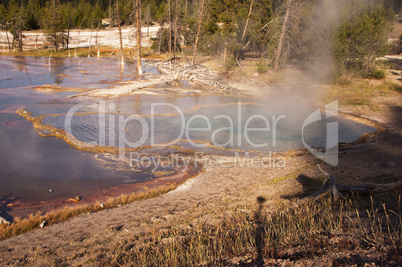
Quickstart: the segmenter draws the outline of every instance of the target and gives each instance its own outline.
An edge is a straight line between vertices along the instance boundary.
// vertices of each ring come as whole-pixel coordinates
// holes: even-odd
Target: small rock
[[[395,167],[396,167],[396,162],[392,161],[386,161],[384,165],[384,166],[388,168]]]
[[[47,223],[46,219],[45,221],[44,219],[41,224],[38,226],[43,229],[44,227]]]
[[[11,223],[4,218],[0,216],[0,224],[6,224],[10,225]]]
[[[163,216],[163,219],[167,221],[172,220],[174,217],[174,215],[172,215],[168,214],[168,215]]]
[[[110,228],[112,231],[121,231],[123,229],[123,225],[116,225],[118,226],[114,226]]]
[[[101,203],[100,206],[102,208],[104,208],[105,207],[103,203]]]
[[[258,73],[254,73],[253,76],[259,76],[259,74]]]

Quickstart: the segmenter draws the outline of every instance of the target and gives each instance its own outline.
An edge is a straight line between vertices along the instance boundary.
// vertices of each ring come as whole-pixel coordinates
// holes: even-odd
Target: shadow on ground
[[[12,223],[14,220],[13,216],[12,216],[8,213],[13,210],[8,206],[20,198],[18,197],[12,198],[12,194],[9,194],[4,197],[0,199],[0,216],[9,222]]]

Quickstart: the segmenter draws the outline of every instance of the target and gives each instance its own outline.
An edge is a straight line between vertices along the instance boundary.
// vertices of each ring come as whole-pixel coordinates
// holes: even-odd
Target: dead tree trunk
[[[97,57],[99,61],[100,55],[100,47],[98,41],[98,37],[99,25],[99,21],[97,25],[96,36],[96,41]]]
[[[201,30],[202,18],[203,14],[204,2],[206,0],[202,0],[200,16],[199,18],[199,22],[196,38],[194,47],[192,63],[193,64],[195,63],[195,59],[196,55],[198,41],[199,39],[199,35]]]
[[[283,44],[287,29],[288,25],[288,21],[290,10],[292,0],[288,0],[287,2],[287,6],[285,15],[283,23],[280,37],[277,51],[274,63],[274,67],[275,71],[279,70],[280,59],[282,51]]]
[[[169,11],[168,9],[169,23],[169,38],[168,42],[169,48],[169,54],[170,66],[170,70],[171,68],[171,42],[172,38],[171,34],[172,36],[171,30],[172,32],[171,16],[171,0],[168,0],[168,7]]]
[[[112,3],[111,5],[112,1],[110,0],[109,1],[109,29],[113,28],[112,27],[112,13],[111,8],[112,10]]]
[[[15,37],[13,36],[11,44],[12,44],[11,49],[12,47],[11,51],[13,52],[13,51],[15,44]]]
[[[80,32],[82,24],[85,19],[85,17],[84,17],[81,22],[79,26],[78,34],[77,35],[77,43],[75,51],[75,57],[77,57],[77,50],[79,46],[80,40]]]
[[[9,38],[7,29],[6,31],[7,41],[8,42],[9,52],[12,53],[12,50]]]
[[[36,35],[35,42],[35,51],[37,48],[37,40],[39,35]]]
[[[92,40],[93,26],[93,22],[91,25],[90,39],[89,42],[89,55],[88,55],[90,58],[91,54],[91,50]]]
[[[123,46],[122,40],[121,25],[119,13],[119,5],[118,0],[116,0],[117,21],[119,30],[120,49],[120,53],[121,59],[120,64],[123,65],[124,65],[124,61]]]
[[[178,0],[176,0],[175,3],[175,14],[174,31],[174,49],[173,56],[175,59],[176,51],[177,34],[178,20],[178,12],[177,14],[178,6]]]
[[[249,11],[248,16],[246,21],[244,30],[242,36],[241,41],[243,41],[244,40],[248,25],[249,21],[252,11],[253,4],[254,0],[251,0],[250,8]]]
[[[20,31],[19,33],[18,46],[19,52],[20,54],[23,50],[23,44],[22,37],[23,39],[22,31]]]
[[[160,31],[159,37],[158,40],[158,53],[160,56],[161,52],[161,45],[163,30],[163,26],[161,26]]]
[[[152,17],[151,16],[151,6],[152,5],[148,4],[146,13],[145,18],[147,25],[147,38],[149,38],[149,30]]]
[[[140,20],[141,0],[136,0],[136,11],[137,29],[137,67],[139,75],[143,74],[142,73],[141,58],[141,25]]]
[[[227,52],[227,47],[225,42],[224,52],[223,57],[223,64],[225,67],[226,62]]]
[[[184,18],[186,22],[187,20],[187,14],[188,0],[186,0],[185,5],[185,13]]]
[[[66,45],[67,51],[69,49],[69,45],[70,33],[70,21],[69,19],[68,25],[68,29],[67,36]]]

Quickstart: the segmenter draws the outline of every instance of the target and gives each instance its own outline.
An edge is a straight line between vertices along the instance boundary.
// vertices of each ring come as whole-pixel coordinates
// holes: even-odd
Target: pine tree
[[[38,0],[28,0],[26,7],[26,29],[28,30],[32,30],[39,29],[40,27],[40,21],[41,13],[40,15],[41,8]]]
[[[9,12],[8,21],[10,25],[10,31],[13,37],[12,46],[13,47],[17,47],[19,52],[22,52],[23,48],[23,31],[25,28],[25,9],[23,5],[23,1],[21,1],[21,5],[20,6],[13,0],[9,2]]]
[[[337,42],[335,53],[337,60],[346,67],[350,64],[357,69],[361,69],[365,75],[370,75],[376,68],[375,63],[377,58],[385,55],[389,51],[389,46],[387,42],[391,26],[389,19],[392,19],[383,5],[376,5],[375,7],[364,12],[359,16],[350,20],[345,20],[338,31]]]
[[[10,54],[12,51],[11,43],[10,42],[8,33],[8,29],[7,24],[8,26],[8,19],[7,21],[8,15],[8,13],[4,5],[2,4],[0,4],[0,29],[5,31],[6,33],[7,40]]]
[[[44,23],[43,27],[45,28],[45,33],[49,41],[57,52],[57,50],[60,44],[65,42],[66,37],[64,32],[62,15],[60,1],[58,0],[52,0],[46,3],[45,12],[45,18],[43,22]]]

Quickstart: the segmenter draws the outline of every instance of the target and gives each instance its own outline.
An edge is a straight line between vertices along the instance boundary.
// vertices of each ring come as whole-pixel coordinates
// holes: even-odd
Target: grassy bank
[[[324,94],[324,103],[335,99],[339,99],[339,104],[347,106],[374,105],[373,98],[378,97],[395,96],[402,93],[402,85],[389,80],[375,80],[358,78],[354,77],[350,77],[347,81],[332,85],[327,88]]]
[[[334,204],[329,201],[280,210],[270,213],[264,213],[263,199],[259,198],[260,204],[249,208],[252,212],[244,212],[244,210],[220,211],[226,215],[224,219],[213,224],[197,223],[191,223],[188,227],[175,223],[164,229],[155,230],[143,237],[134,235],[131,242],[125,242],[108,249],[112,252],[112,256],[101,259],[93,259],[89,261],[99,261],[106,265],[164,266],[167,262],[171,266],[228,266],[246,264],[250,266],[256,266],[269,259],[290,259],[294,260],[314,257],[341,251],[355,251],[371,249],[371,254],[378,250],[384,257],[379,256],[376,263],[381,264],[391,257],[397,256],[402,250],[402,218],[400,210],[401,195],[394,194],[386,203],[376,203],[371,199],[352,198],[354,200],[342,201]],[[402,263],[400,256],[398,261]]]
[[[143,192],[138,192],[127,195],[125,194],[118,197],[113,197],[108,199],[103,203],[87,204],[74,206],[52,211],[45,214],[37,213],[36,215],[32,214],[27,218],[21,219],[17,217],[10,225],[4,224],[0,224],[0,239],[4,239],[24,233],[30,230],[37,229],[44,219],[45,221],[46,219],[47,225],[57,223],[82,214],[94,212],[127,204],[132,202],[156,197],[166,193],[176,188],[177,184],[169,184],[171,185],[166,185]]]

